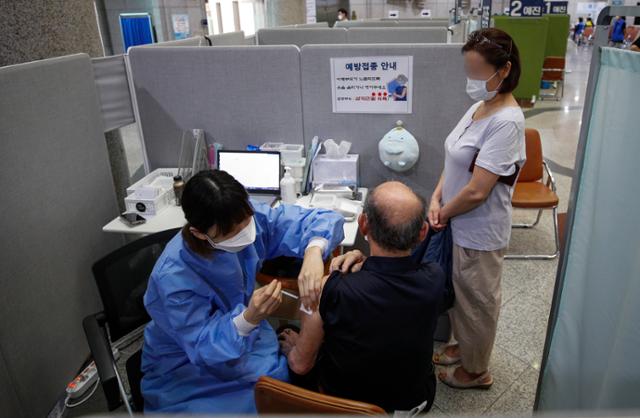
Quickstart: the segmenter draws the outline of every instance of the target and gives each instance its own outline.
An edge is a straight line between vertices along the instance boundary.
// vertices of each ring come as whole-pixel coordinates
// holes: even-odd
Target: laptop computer
[[[263,151],[243,151],[219,150],[217,155],[218,169],[227,172],[245,187],[252,200],[261,202],[269,205],[273,205],[280,195],[281,165],[281,157],[279,152],[275,151],[261,152]]]

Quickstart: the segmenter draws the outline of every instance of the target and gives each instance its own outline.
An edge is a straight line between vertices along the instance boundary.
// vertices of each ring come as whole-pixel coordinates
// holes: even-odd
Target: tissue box
[[[313,185],[326,184],[331,184],[350,185],[357,186],[359,182],[358,168],[359,154],[348,154],[342,158],[332,158],[325,155],[318,155],[313,162],[312,171],[313,169]]]

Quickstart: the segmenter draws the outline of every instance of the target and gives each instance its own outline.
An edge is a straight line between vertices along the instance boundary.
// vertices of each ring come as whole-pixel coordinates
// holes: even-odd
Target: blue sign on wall
[[[515,17],[541,17],[546,9],[545,5],[544,0],[510,0],[510,16]]]
[[[545,13],[548,14],[568,14],[568,1],[546,1],[545,4],[546,8]]]
[[[492,9],[492,0],[482,0],[481,9],[481,28],[489,28],[490,26],[491,15]]]

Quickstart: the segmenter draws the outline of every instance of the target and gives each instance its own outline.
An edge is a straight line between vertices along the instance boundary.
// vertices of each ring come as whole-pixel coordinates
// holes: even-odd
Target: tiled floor
[[[477,390],[461,391],[439,384],[433,414],[445,416],[466,415],[530,415],[533,407],[548,318],[556,275],[557,261],[521,260],[506,260],[503,273],[503,303],[491,365],[495,383],[491,389],[484,391]],[[526,126],[540,130],[543,145],[543,153],[555,175],[560,199],[560,212],[566,211],[570,191],[591,53],[591,47],[577,47],[570,42],[567,57],[567,73],[564,97],[560,102],[550,100],[538,101],[533,109],[525,110]],[[551,212],[545,212],[538,227],[532,230],[514,230],[509,253],[534,252],[551,252],[553,248],[553,231]],[[536,215],[532,211],[514,211],[514,221],[532,220]]]

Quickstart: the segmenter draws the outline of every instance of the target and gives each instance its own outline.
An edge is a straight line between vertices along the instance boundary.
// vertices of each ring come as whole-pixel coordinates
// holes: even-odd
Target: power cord
[[[89,399],[91,398],[97,389],[100,383],[100,379],[98,378],[94,384],[94,385],[90,392],[81,400],[77,402],[73,403],[69,403],[70,397],[72,396],[68,395],[67,396],[64,403],[65,407],[70,408],[74,408],[83,404]]]

